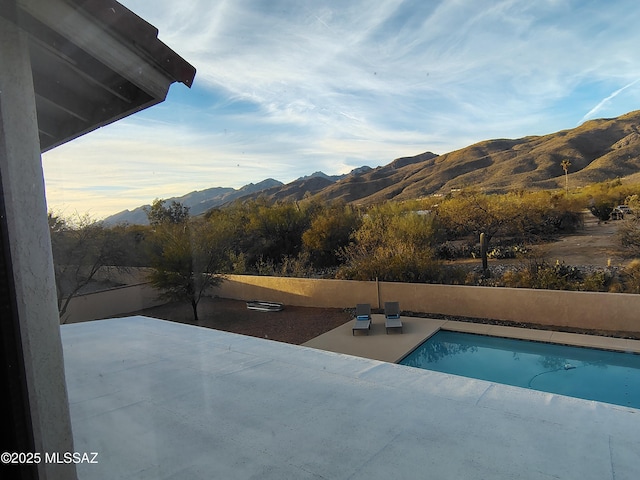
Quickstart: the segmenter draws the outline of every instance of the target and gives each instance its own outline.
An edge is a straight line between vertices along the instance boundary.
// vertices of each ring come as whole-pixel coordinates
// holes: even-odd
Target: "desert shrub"
[[[337,277],[361,280],[372,280],[376,278],[388,281],[425,282],[439,281],[441,274],[440,266],[434,256],[432,246],[436,237],[436,230],[433,217],[429,215],[421,215],[407,209],[406,205],[390,203],[370,208],[363,217],[359,228],[353,233],[350,244],[340,250],[340,256],[343,262],[337,273]]]
[[[624,268],[621,274],[624,286],[624,291],[631,293],[640,294],[640,259],[634,259]]]
[[[465,285],[470,285],[472,286],[477,285],[480,283],[482,276],[479,272],[473,271],[469,272],[467,272],[464,282]]]
[[[462,251],[461,247],[451,242],[447,241],[442,243],[435,246],[434,251],[434,255],[438,258],[442,259],[451,260],[463,257]]]
[[[610,285],[608,289],[609,294],[610,293],[624,293],[624,288],[623,284],[619,281],[613,281]]]
[[[468,271],[466,269],[459,266],[442,266],[439,271],[440,276],[432,278],[432,282],[435,282],[450,285],[463,285],[467,284]]]
[[[592,214],[602,221],[608,220],[612,210],[616,205],[625,203],[628,198],[639,193],[639,188],[637,184],[623,184],[619,179],[598,183],[582,188],[580,194],[576,196],[576,201],[580,201],[584,205],[588,207]]]
[[[276,275],[276,267],[275,262],[270,258],[266,258],[260,255],[254,265],[255,273],[262,276],[272,276]]]
[[[233,251],[229,253],[230,273],[237,274],[243,274],[248,273],[246,258],[246,256],[243,252],[237,253]]]
[[[495,236],[506,234],[512,226],[508,220],[514,217],[514,205],[502,195],[488,195],[472,191],[462,195],[450,198],[442,202],[437,209],[437,213],[440,226],[444,231],[447,239],[456,239],[472,234],[477,237],[480,233],[485,233],[489,239]]]
[[[509,287],[562,290],[577,290],[582,279],[582,275],[579,269],[573,266],[569,266],[559,262],[553,265],[548,264],[546,261],[540,261],[536,259],[531,259],[526,267],[505,272],[502,277],[501,282],[505,286]]]
[[[585,273],[577,267],[558,262],[552,265],[544,260],[532,259],[527,266],[505,271],[499,282],[500,285],[510,287],[563,290],[571,290],[605,292],[622,292],[626,288],[614,270],[609,269],[597,270]],[[638,278],[640,286],[640,260],[638,266]]]
[[[439,225],[448,241],[470,235],[477,236],[483,232],[494,246],[497,240],[509,238],[528,243],[561,232],[572,232],[581,227],[583,220],[579,208],[563,196],[556,195],[550,192],[513,192],[501,195],[495,194],[490,195],[472,191],[463,195],[444,200],[437,208]],[[444,254],[450,253],[445,250]]]
[[[337,266],[339,262],[338,251],[348,245],[352,234],[359,227],[360,217],[352,207],[338,204],[321,210],[315,216],[311,222],[309,227],[302,235],[302,241],[304,249],[309,255],[309,261],[318,268]]]
[[[488,258],[497,259],[513,259],[519,256],[527,254],[529,250],[528,248],[521,244],[514,245],[506,245],[504,246],[500,245],[495,247],[487,253]]]
[[[270,260],[274,265],[278,263],[286,256],[295,256],[302,250],[302,235],[309,225],[310,219],[310,213],[309,209],[296,203],[267,204],[260,199],[243,207],[243,219],[244,227],[241,240],[242,250],[250,257],[251,264],[261,257],[266,260]]]
[[[303,252],[296,256],[284,256],[280,265],[280,275],[287,277],[306,278],[314,276],[314,272],[310,260],[309,252]]]
[[[598,270],[585,275],[581,285],[580,290],[587,291],[605,292],[609,290],[609,287],[611,283],[612,276],[604,271]]]
[[[584,227],[584,220],[581,212],[577,211],[561,211],[551,212],[546,216],[541,225],[540,231],[536,232],[539,235],[551,235],[557,233],[572,233]]]
[[[402,252],[384,254],[378,253],[367,258],[361,257],[353,259],[341,267],[336,274],[336,278],[356,280],[374,280],[419,283],[442,283],[442,270],[440,264],[427,253],[419,253],[411,255],[403,255]]]
[[[637,215],[628,219],[619,226],[617,234],[618,241],[622,247],[634,255],[640,255],[640,220]]]
[[[530,273],[528,269],[522,270],[521,269],[515,270],[507,270],[502,276],[501,281],[502,285],[507,287],[518,288],[531,288],[532,284],[531,277]]]
[[[447,260],[452,260],[460,258],[480,258],[481,255],[479,243],[473,244],[469,242],[452,242],[446,241],[435,246],[433,250],[436,258]],[[519,242],[514,244],[514,239],[509,238],[496,241],[496,245],[487,253],[488,258],[497,259],[510,259],[517,258],[528,253],[530,248]]]
[[[609,220],[612,211],[615,205],[613,201],[606,199],[598,199],[593,201],[589,205],[589,209],[592,214],[601,221],[605,221]]]

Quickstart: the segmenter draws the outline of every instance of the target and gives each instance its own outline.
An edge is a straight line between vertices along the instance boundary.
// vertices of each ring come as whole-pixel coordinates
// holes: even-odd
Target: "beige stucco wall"
[[[273,301],[291,305],[315,307],[332,307],[345,308],[352,307],[357,303],[369,303],[377,306],[377,288],[375,282],[363,282],[343,280],[303,279],[299,278],[239,275],[227,275],[224,282],[216,290],[216,295],[223,298],[246,300],[258,300]]]
[[[383,306],[385,301],[399,301],[403,310],[505,320],[520,322],[567,327],[640,332],[640,295],[485,287],[459,286],[381,282],[368,282],[229,275],[216,292],[219,297],[245,300],[254,299],[276,301],[291,305],[329,307],[352,307],[357,303],[370,303],[374,308]]]
[[[76,296],[71,299],[66,312],[60,322],[69,323],[105,318],[137,311],[143,309],[163,304],[167,302],[158,298],[158,291],[154,289],[147,283],[143,283]]]
[[[640,295],[592,292],[583,292],[485,287],[409,284],[381,283],[381,295],[384,300],[399,300],[403,309],[414,311],[506,320],[546,325],[582,328],[640,332]]]
[[[147,276],[154,270],[148,267],[127,267],[101,266],[94,276],[93,279],[97,281],[109,281],[121,283],[125,285],[133,285],[147,283]]]
[[[640,332],[640,295],[604,293],[441,285],[310,279],[260,276],[228,275],[220,286],[213,290],[214,295],[228,299],[274,301],[296,306],[349,308],[358,303],[370,303],[373,308],[382,308],[385,301],[398,301],[404,311],[498,319],[519,322],[563,327]],[[73,299],[63,320],[69,323],[125,314],[164,303],[158,299],[158,293],[146,283],[79,296]]]

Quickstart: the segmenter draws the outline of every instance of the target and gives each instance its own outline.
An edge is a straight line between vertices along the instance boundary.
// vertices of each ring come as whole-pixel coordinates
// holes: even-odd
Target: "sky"
[[[153,202],[154,198],[168,198],[212,187],[238,187],[270,178],[286,183],[319,170],[330,175],[345,174],[357,167],[386,165],[396,158],[430,151],[440,155],[488,139],[541,135],[578,126],[589,119],[615,117],[640,108],[640,9],[634,0],[375,0],[150,0],[119,0],[122,4],[159,29],[159,38],[197,69],[193,88],[174,83],[165,102],[93,132],[42,155],[49,209],[65,215],[86,214],[98,218]]]

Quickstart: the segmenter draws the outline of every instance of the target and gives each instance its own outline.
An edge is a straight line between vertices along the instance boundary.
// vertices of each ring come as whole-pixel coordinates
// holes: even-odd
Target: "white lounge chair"
[[[368,336],[371,324],[371,309],[370,304],[356,304],[356,317],[355,322],[352,328],[352,335],[355,335],[355,330],[362,330],[366,331]]]
[[[403,325],[400,316],[400,311],[399,302],[385,302],[385,325],[387,335],[390,329],[400,329],[401,334],[403,330]]]

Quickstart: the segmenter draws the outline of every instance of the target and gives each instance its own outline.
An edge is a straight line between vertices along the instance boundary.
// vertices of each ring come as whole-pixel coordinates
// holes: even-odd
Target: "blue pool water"
[[[439,331],[401,361],[400,364],[431,370],[548,392],[631,407],[640,408],[640,355],[585,348],[446,331]]]

